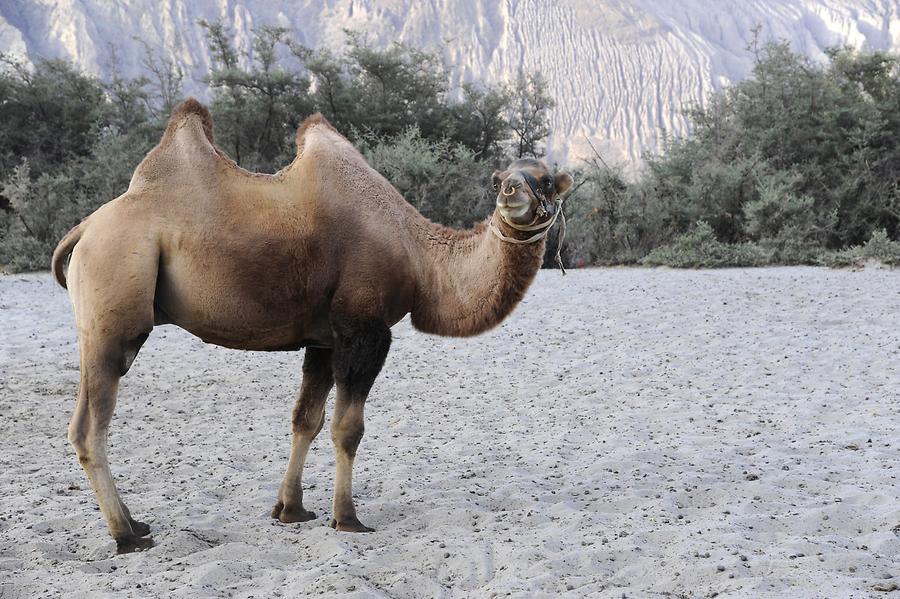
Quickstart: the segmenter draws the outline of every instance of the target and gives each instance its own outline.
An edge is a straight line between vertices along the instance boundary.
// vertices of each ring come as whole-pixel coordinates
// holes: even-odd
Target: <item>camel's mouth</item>
[[[528,198],[522,197],[522,193],[516,193],[511,196],[507,196],[502,193],[497,196],[496,205],[502,216],[507,219],[519,220],[528,215],[531,209],[531,202]]]

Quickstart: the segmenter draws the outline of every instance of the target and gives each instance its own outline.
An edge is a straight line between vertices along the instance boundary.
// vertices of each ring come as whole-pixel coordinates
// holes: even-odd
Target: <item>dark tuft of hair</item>
[[[211,115],[207,108],[194,98],[189,97],[175,107],[169,120],[167,126],[167,131],[184,118],[191,115],[196,115],[200,117],[204,133],[211,144],[214,143],[213,128],[213,123]]]
[[[298,129],[296,136],[297,153],[300,153],[303,149],[305,133],[311,128],[317,125],[323,125],[329,129],[336,132],[338,132],[321,113],[318,112],[311,115],[305,119]]]

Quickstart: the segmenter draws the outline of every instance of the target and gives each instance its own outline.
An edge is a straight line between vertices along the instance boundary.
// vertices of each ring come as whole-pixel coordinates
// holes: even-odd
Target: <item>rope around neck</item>
[[[555,260],[564,276],[566,273],[560,254],[563,242],[566,232],[566,220],[562,208],[562,198],[555,199],[556,209],[553,216],[550,220],[537,224],[533,222],[528,225],[521,225],[508,221],[501,212],[500,217],[503,222],[514,229],[521,231],[539,231],[538,233],[526,239],[519,239],[507,236],[500,231],[492,216],[489,226],[492,233],[502,241],[513,244],[520,245],[524,245],[534,243],[547,236],[550,230],[555,223],[557,218],[561,216],[561,228],[555,258]]]

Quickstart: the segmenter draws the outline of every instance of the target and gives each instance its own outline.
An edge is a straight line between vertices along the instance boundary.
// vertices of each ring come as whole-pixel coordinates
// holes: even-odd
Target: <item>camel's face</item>
[[[496,205],[504,219],[515,224],[526,225],[537,222],[544,216],[551,219],[556,208],[554,201],[558,196],[562,196],[572,186],[572,177],[565,173],[552,174],[543,161],[532,159],[519,159],[511,164],[505,171],[494,171],[492,178],[492,188],[497,192]]]

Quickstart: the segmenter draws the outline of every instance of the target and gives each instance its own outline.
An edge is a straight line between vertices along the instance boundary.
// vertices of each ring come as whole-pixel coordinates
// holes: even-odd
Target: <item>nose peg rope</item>
[[[561,271],[563,276],[565,276],[566,272],[561,255],[561,250],[566,234],[566,219],[561,203],[559,204],[558,211],[561,217],[560,231],[558,237],[557,252],[556,250],[555,260]]]

